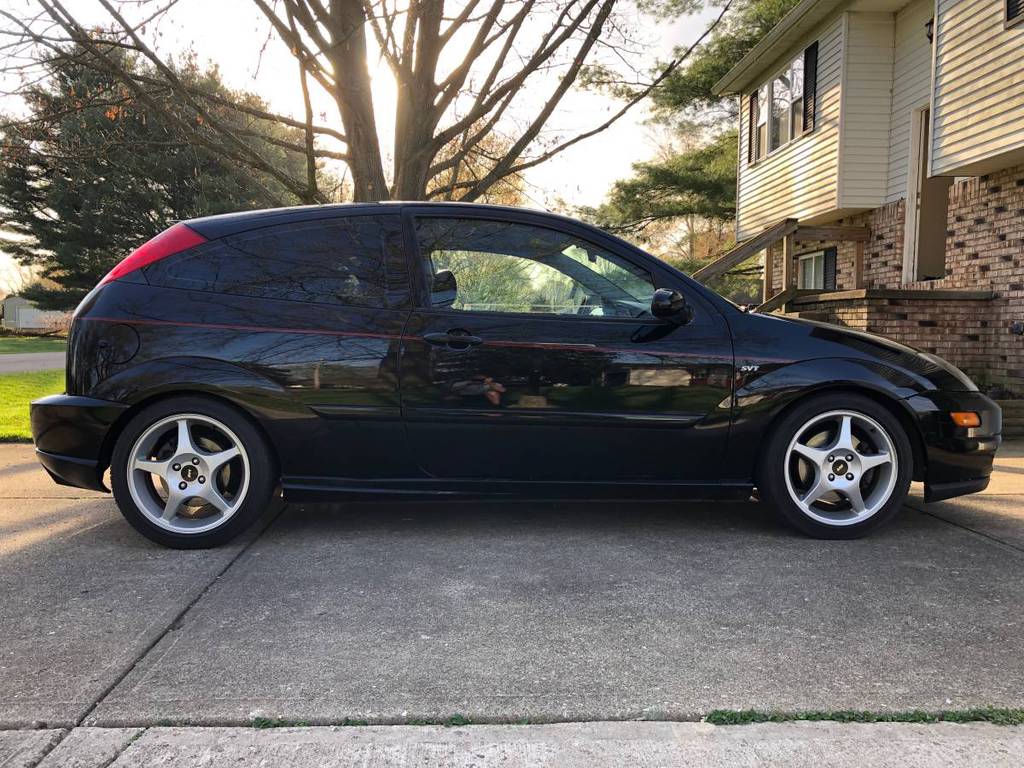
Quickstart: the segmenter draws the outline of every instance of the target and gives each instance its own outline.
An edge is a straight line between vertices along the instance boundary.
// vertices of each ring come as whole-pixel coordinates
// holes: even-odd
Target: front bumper
[[[1001,443],[1002,411],[995,402],[978,392],[954,392],[936,391],[913,396],[906,401],[916,414],[923,440],[925,453],[925,502],[938,501],[983,490],[988,486],[995,454]],[[978,413],[981,423],[979,427],[969,428],[957,427],[948,415],[955,411],[972,411]]]
[[[31,402],[30,415],[32,432],[38,458],[43,466],[55,481],[61,484],[101,491],[107,491],[101,478],[109,458],[106,454],[107,438],[111,428],[129,407],[123,404],[79,396],[54,395]]]

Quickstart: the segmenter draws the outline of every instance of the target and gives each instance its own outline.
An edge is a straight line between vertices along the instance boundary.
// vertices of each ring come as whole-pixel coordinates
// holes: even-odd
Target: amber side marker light
[[[951,412],[950,415],[953,422],[960,427],[976,427],[980,426],[981,422],[979,415],[974,412]]]

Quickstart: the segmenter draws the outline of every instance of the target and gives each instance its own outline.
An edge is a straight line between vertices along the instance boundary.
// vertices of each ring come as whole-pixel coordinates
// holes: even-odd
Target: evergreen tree
[[[736,115],[736,101],[733,97],[721,98],[713,93],[712,88],[761,39],[797,4],[798,0],[739,0],[733,3],[730,12],[704,43],[697,48],[684,66],[673,71],[651,95],[659,118],[671,125],[679,118],[690,119],[699,117],[704,124],[714,128],[720,126],[723,121],[733,126]]]
[[[773,27],[795,6],[798,0],[736,0],[721,24],[696,48],[683,66],[673,71],[652,94],[655,121],[663,126],[678,146],[654,161],[634,165],[634,176],[615,182],[604,204],[586,214],[601,225],[642,243],[689,273],[721,254],[732,242],[731,223],[735,216],[736,154],[736,98],[715,96],[713,86]],[[744,303],[757,301],[761,266],[750,264],[738,267],[715,282],[714,287],[728,297]],[[636,87],[604,81],[613,92],[626,98]],[[693,0],[660,0],[669,12],[675,12],[673,2],[701,5]],[[599,72],[592,79],[601,83]]]
[[[179,219],[299,201],[278,183],[203,147],[194,126],[186,126],[146,108],[119,81],[88,62],[88,52],[72,48],[46,62],[48,77],[25,92],[28,115],[5,119],[0,129],[0,248],[25,265],[32,265],[45,280],[22,292],[45,308],[64,309],[74,307],[107,271],[132,250]],[[235,121],[239,135],[257,145],[265,157],[301,175],[306,158],[281,144],[302,144],[302,130],[275,126],[276,135],[263,135],[255,124],[237,111],[225,109],[221,119]],[[249,94],[229,94],[215,70],[201,70],[190,60],[175,68],[178,76],[189,84],[259,106],[261,102]],[[171,92],[158,86],[149,95],[173,109]],[[122,53],[122,64],[145,76],[145,68]],[[180,110],[180,120],[197,120],[195,116]]]

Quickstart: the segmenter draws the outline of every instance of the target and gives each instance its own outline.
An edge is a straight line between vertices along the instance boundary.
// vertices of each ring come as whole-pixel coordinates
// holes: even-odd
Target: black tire
[[[112,452],[111,469],[111,484],[114,497],[123,516],[136,530],[154,542],[176,549],[199,549],[220,546],[245,531],[268,506],[278,481],[274,459],[263,435],[245,415],[231,406],[215,399],[198,396],[179,396],[160,401],[145,408],[133,417],[120,434]],[[237,510],[218,527],[199,533],[183,533],[167,530],[152,522],[137,504],[129,487],[128,472],[129,456],[136,442],[148,428],[161,420],[179,414],[196,414],[214,419],[231,429],[243,447],[248,459],[248,486]]]
[[[887,409],[870,398],[852,393],[816,395],[808,398],[786,413],[770,434],[765,444],[756,478],[760,498],[772,506],[788,524],[807,535],[822,539],[852,539],[862,537],[890,521],[901,508],[908,492],[913,473],[913,456],[910,441],[900,421]],[[883,428],[895,448],[896,460],[895,483],[887,499],[876,512],[866,519],[849,525],[827,524],[811,516],[793,499],[787,486],[786,473],[792,471],[788,454],[790,445],[800,430],[814,418],[835,411],[847,411],[867,416]],[[811,512],[817,512],[821,508],[811,504]],[[879,492],[879,503],[885,495]]]

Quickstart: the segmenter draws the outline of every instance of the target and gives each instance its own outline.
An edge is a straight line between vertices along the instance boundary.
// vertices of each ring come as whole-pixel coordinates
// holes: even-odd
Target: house
[[[739,155],[737,198],[737,248],[694,276],[704,281],[763,251],[766,265],[764,307],[886,335],[943,356],[969,373],[983,388],[1003,397],[1024,397],[1024,129],[1024,0],[803,0],[716,84],[717,93],[737,95],[740,104]]]
[[[20,296],[10,295],[0,301],[0,327],[6,330],[22,332],[49,332],[66,326],[69,321],[69,313],[64,312],[39,310],[34,303]]]
[[[9,295],[0,302],[0,327],[9,330],[20,330],[23,326],[21,320],[22,316],[28,317],[30,313],[36,311],[33,304],[28,300],[22,297],[15,295]]]

